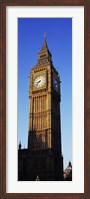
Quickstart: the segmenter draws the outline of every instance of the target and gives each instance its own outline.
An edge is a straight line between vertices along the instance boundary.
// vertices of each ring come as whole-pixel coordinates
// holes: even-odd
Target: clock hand
[[[37,84],[42,80],[40,80],[36,82]]]
[[[40,80],[39,80],[38,83],[42,81]]]
[[[40,81],[41,83],[41,80],[40,80],[36,82],[37,87]]]

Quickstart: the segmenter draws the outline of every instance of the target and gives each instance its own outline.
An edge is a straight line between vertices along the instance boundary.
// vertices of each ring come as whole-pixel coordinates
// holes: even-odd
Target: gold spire
[[[38,60],[41,60],[42,58],[43,55],[45,59],[46,58],[47,58],[52,56],[48,48],[48,46],[46,40],[46,33],[44,33],[44,41],[42,47],[39,52],[38,55]]]
[[[44,42],[42,47],[40,51],[42,51],[45,50],[43,51],[48,50],[48,48],[46,40],[46,33],[44,33]]]
[[[46,33],[44,33],[44,39],[46,37]]]
[[[49,48],[47,46],[46,37],[46,33],[44,33],[44,40],[43,47]]]
[[[46,33],[44,33],[44,43],[46,43]]]

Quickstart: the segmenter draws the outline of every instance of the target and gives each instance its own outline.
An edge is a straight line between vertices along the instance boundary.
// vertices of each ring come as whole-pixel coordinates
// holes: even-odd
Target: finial
[[[46,33],[44,33],[44,43],[46,43]]]
[[[22,145],[21,144],[21,140],[19,143],[19,149],[21,149]]]
[[[44,38],[46,38],[46,33],[44,33]]]
[[[69,162],[68,166],[71,167],[72,165],[70,161]]]

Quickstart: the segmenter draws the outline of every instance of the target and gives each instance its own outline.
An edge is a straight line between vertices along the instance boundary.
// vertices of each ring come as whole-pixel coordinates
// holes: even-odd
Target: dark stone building
[[[60,104],[61,99],[60,90],[60,78],[56,69],[54,68],[52,60],[52,56],[48,48],[46,40],[46,36],[44,36],[44,42],[42,47],[38,54],[38,59],[37,64],[33,67],[32,68],[30,75],[29,98],[30,105],[29,108],[29,114],[28,137],[28,148],[26,149],[21,149],[21,144],[19,144],[18,157],[18,180],[35,181],[35,180],[46,181],[62,181],[63,179],[63,160],[61,148],[61,131]]]

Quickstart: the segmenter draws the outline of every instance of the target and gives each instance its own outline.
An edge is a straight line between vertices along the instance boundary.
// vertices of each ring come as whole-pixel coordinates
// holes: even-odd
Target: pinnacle
[[[44,33],[44,44],[48,44],[46,42],[46,33]]]
[[[46,33],[44,33],[44,42],[42,47],[40,51],[40,52],[44,51],[48,51],[49,53],[49,51],[46,39]]]

